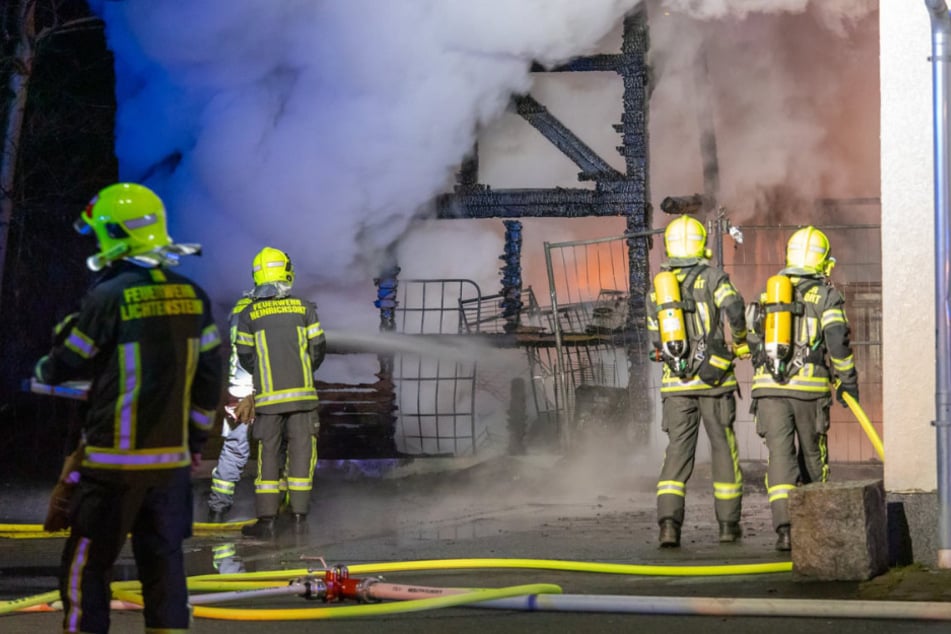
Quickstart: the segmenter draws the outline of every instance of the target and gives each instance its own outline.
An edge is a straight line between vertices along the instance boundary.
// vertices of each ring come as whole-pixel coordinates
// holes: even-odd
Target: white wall
[[[930,491],[936,488],[935,431],[931,424],[935,414],[934,219],[930,44],[930,20],[923,1],[903,2],[887,0],[880,3],[881,157],[883,308],[883,406],[886,489],[893,492]]]

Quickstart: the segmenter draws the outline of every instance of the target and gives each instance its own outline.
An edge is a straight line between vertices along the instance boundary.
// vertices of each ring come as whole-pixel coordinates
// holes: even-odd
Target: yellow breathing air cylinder
[[[792,350],[792,321],[793,315],[790,307],[783,310],[776,310],[776,305],[780,304],[791,307],[793,292],[792,284],[790,278],[785,275],[778,274],[769,278],[766,287],[766,305],[768,309],[765,317],[764,334],[764,346],[767,357],[770,358],[773,374],[781,374],[785,369],[785,362],[788,358]]]
[[[656,303],[658,310],[657,316],[663,352],[670,359],[680,361],[688,352],[688,344],[683,311],[680,306],[681,300],[680,286],[675,274],[670,271],[664,271],[657,274],[654,279],[654,287]]]

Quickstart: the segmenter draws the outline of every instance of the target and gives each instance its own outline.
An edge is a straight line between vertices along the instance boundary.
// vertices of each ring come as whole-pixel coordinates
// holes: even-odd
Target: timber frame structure
[[[546,217],[559,218],[622,216],[626,218],[629,277],[629,292],[625,342],[629,368],[629,392],[645,394],[649,391],[647,362],[649,342],[646,333],[645,294],[650,287],[650,265],[649,261],[651,218],[649,166],[649,119],[650,73],[646,58],[649,48],[649,35],[646,9],[642,6],[624,18],[621,52],[580,57],[563,65],[547,69],[534,64],[532,72],[616,72],[623,81],[623,109],[621,122],[613,126],[622,138],[617,149],[624,159],[625,169],[623,173],[614,168],[529,94],[517,96],[513,99],[514,110],[580,168],[579,181],[593,182],[594,188],[493,189],[479,182],[477,147],[461,165],[454,191],[437,198],[437,217],[441,219]],[[519,296],[522,289],[509,287],[507,274],[503,280],[502,296]],[[654,416],[650,407],[636,414],[645,418],[634,423],[648,425]]]
[[[458,305],[445,306],[440,298],[435,307],[407,305],[407,296],[444,298],[446,285],[469,283],[465,280],[400,280],[398,263],[392,260],[375,281],[381,331],[422,336],[477,336],[490,346],[525,349],[532,367],[550,369],[563,350],[571,359],[599,346],[615,346],[627,360],[627,395],[651,393],[644,297],[650,286],[649,269],[651,213],[649,178],[648,110],[651,77],[646,62],[649,44],[646,8],[642,7],[625,17],[620,52],[580,57],[553,69],[534,64],[531,72],[614,72],[623,82],[622,121],[614,126],[622,141],[616,148],[624,159],[624,172],[615,169],[530,94],[513,96],[513,109],[579,168],[578,179],[594,186],[570,188],[493,189],[479,182],[479,159],[477,146],[462,162],[454,189],[434,200],[437,219],[503,219],[506,231],[500,294],[484,295],[477,289],[473,298],[460,290]],[[521,221],[525,217],[550,218],[625,217],[629,286],[625,322],[611,332],[561,332],[524,323],[540,316],[531,289],[521,288]],[[414,368],[407,374],[405,364],[390,352],[379,354],[379,382],[362,386],[359,399],[337,386],[319,385],[322,403],[322,456],[363,458],[399,456],[394,430],[397,415],[415,422],[420,431],[410,437],[422,447],[416,455],[441,455],[446,440],[455,456],[458,437],[440,436],[438,420],[449,420],[454,431],[464,427],[461,436],[474,454],[478,443],[474,429],[474,403],[422,412],[417,403],[401,403],[398,385],[427,383],[427,391],[439,391],[439,385],[475,384],[475,368]],[[544,411],[533,385],[536,407],[559,432],[564,447],[564,427],[559,408],[575,397],[556,396],[555,410]],[[653,405],[644,403],[624,414],[636,430],[648,429],[653,420]],[[512,407],[520,410],[526,386],[513,386]],[[440,332],[426,332],[420,327],[436,314]],[[523,448],[523,427],[510,438],[510,447]],[[512,417],[510,430],[523,424]],[[551,313],[546,319],[554,323],[560,317]],[[362,429],[360,438],[354,437],[354,429]]]

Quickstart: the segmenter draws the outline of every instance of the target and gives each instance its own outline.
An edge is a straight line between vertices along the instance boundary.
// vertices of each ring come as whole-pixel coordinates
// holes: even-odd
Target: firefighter
[[[229,334],[230,344],[228,397],[224,409],[225,416],[222,428],[223,441],[217,465],[212,472],[211,487],[208,502],[210,523],[223,523],[233,504],[235,490],[250,457],[249,429],[254,420],[253,383],[251,375],[239,364],[235,342],[238,315],[252,301],[249,291],[240,298],[232,309],[229,318]],[[286,479],[282,476],[279,482],[283,505],[287,490]],[[286,456],[286,443],[282,443],[281,456]]]
[[[753,353],[754,376],[751,393],[757,432],[764,440],[768,450],[766,484],[774,528],[777,534],[776,550],[791,550],[788,494],[798,483],[825,482],[829,474],[827,440],[832,392],[831,382],[833,375],[840,380],[835,395],[843,405],[846,392],[858,401],[858,379],[849,339],[850,331],[842,295],[830,282],[829,275],[835,263],[827,236],[815,227],[809,226],[795,232],[787,242],[785,268],[768,280],[767,289],[748,311]]]
[[[223,442],[217,465],[212,472],[211,489],[208,500],[209,512],[209,520],[214,523],[223,522],[233,503],[235,489],[250,456],[249,426],[253,421],[252,406],[250,402],[253,397],[253,384],[252,377],[238,362],[235,338],[237,327],[237,317],[246,306],[251,303],[250,293],[241,297],[232,309],[229,318],[229,337],[230,343],[228,401],[225,406],[225,417],[222,428]]]
[[[745,346],[746,330],[743,299],[725,272],[709,263],[710,253],[706,246],[706,232],[702,223],[686,214],[671,221],[664,233],[666,256],[647,301],[647,327],[653,346],[652,359],[663,363],[661,390],[662,406],[662,428],[668,436],[668,444],[657,487],[657,512],[660,547],[679,547],[685,506],[686,486],[693,470],[699,427],[702,421],[710,442],[715,508],[721,544],[736,542],[741,536],[742,475],[734,432],[736,379],[733,372],[734,353]],[[731,328],[732,346],[726,343],[721,316],[725,316]]]
[[[306,519],[317,457],[316,444],[319,428],[318,399],[313,376],[325,357],[326,341],[314,304],[291,294],[295,271],[288,256],[277,248],[265,247],[254,257],[252,269],[254,284],[250,304],[239,313],[235,342],[239,362],[253,377],[254,423],[251,428],[251,438],[257,442],[258,460],[255,490],[256,523],[242,529],[243,535],[268,539],[276,534],[276,517],[281,506],[280,474],[283,466],[287,484],[287,496],[293,529],[298,534],[306,531]],[[280,460],[282,440],[286,441],[286,461]]]
[[[70,534],[64,545],[60,583],[65,632],[105,632],[109,630],[112,568],[129,533],[141,581],[146,631],[185,631],[190,622],[182,546],[192,527],[191,473],[200,463],[202,445],[211,426],[223,386],[223,364],[219,336],[206,293],[193,282],[169,269],[184,255],[198,252],[198,245],[174,244],[166,230],[166,211],[160,198],[145,186],[121,182],[99,191],[75,223],[77,231],[95,234],[99,251],[86,261],[90,269],[103,272],[86,295],[68,335],[35,365],[34,376],[43,383],[56,384],[80,376],[91,376],[87,411],[82,430],[84,444],[79,480],[69,513]]]

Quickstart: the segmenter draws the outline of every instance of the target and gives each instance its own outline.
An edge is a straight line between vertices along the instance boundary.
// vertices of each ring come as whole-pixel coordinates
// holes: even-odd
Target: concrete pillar
[[[882,262],[883,418],[885,454],[884,482],[888,495],[888,525],[891,563],[921,562],[933,566],[937,560],[937,466],[935,434],[935,356],[933,124],[931,66],[931,31],[929,14],[923,1],[915,3],[880,1],[880,27]]]
[[[931,492],[937,489],[935,431],[931,423],[935,418],[934,211],[930,46],[931,38],[929,15],[923,2],[880,2],[881,164],[883,306],[882,323],[883,355],[883,420],[885,453],[885,488],[890,492]]]

